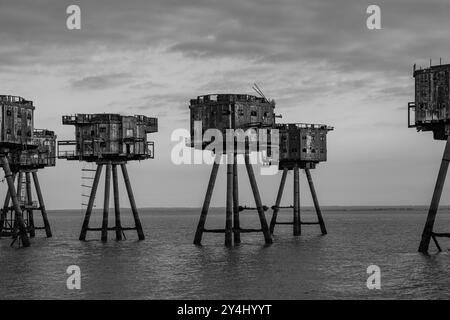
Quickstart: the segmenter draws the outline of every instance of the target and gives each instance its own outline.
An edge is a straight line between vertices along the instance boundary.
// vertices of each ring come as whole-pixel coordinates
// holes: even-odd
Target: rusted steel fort
[[[225,233],[225,246],[230,246],[234,243],[241,243],[240,233],[262,232],[266,244],[272,243],[272,239],[264,211],[266,210],[262,203],[250,158],[249,141],[245,142],[244,148],[238,148],[233,139],[234,147],[230,149],[228,143],[224,143],[224,147],[222,151],[214,150],[215,157],[203,205],[193,244],[200,245],[202,240],[203,233]],[[218,94],[200,96],[190,101],[191,139],[193,147],[202,150],[206,147],[204,141],[195,141],[197,137],[202,137],[207,129],[219,129],[222,133],[225,141],[226,129],[248,129],[271,128],[275,126],[274,102],[271,102],[264,98],[243,94]],[[227,175],[226,210],[226,220],[224,229],[207,229],[205,225],[211,199],[222,155],[226,155]],[[256,208],[239,207],[239,202],[237,157],[240,153],[244,155],[245,164],[256,205]],[[256,209],[260,222],[260,229],[248,229],[240,227],[239,211],[245,209]],[[201,123],[201,132],[194,132],[199,129],[194,122]]]
[[[450,237],[450,233],[435,233],[433,229],[445,181],[450,159],[450,94],[449,90],[450,84],[450,64],[443,65],[431,66],[426,69],[414,69],[413,75],[415,79],[415,101],[408,103],[408,126],[416,128],[419,131],[431,131],[435,140],[447,140],[446,145],[436,183],[425,226],[423,231],[419,249],[420,252],[427,253],[432,238],[440,252],[441,248],[437,240],[438,237]]]
[[[48,167],[55,167],[56,157],[56,136],[54,132],[46,129],[33,129],[33,140],[37,147],[29,149],[11,151],[10,156],[10,166],[14,176],[17,178],[17,187],[16,191],[20,206],[24,214],[22,214],[25,225],[30,238],[36,237],[36,230],[45,230],[46,237],[52,237],[51,229],[46,210],[38,175],[38,170]],[[1,235],[14,235],[15,216],[14,211],[14,207],[10,206],[11,196],[9,192],[6,193],[4,205],[2,211],[3,217],[0,221],[0,225],[2,226]],[[40,211],[42,216],[43,226],[35,226],[34,211]],[[33,178],[34,186],[38,201],[33,201],[32,182],[31,176]]]
[[[270,230],[272,234],[276,224],[292,224],[294,237],[301,235],[301,225],[311,225],[318,224],[323,235],[327,233],[310,171],[315,168],[317,163],[327,161],[327,150],[326,139],[328,131],[333,130],[333,128],[325,125],[294,123],[290,124],[279,124],[275,127],[279,130],[280,141],[279,152],[279,170],[283,170],[280,184],[277,195],[275,205],[272,207],[273,213],[270,225]],[[300,188],[299,169],[304,169],[306,174],[309,186],[318,220],[317,222],[307,222],[301,220],[300,209]],[[280,205],[288,172],[291,170],[294,172],[293,199],[293,205],[286,207],[281,207]],[[289,222],[277,222],[278,211],[285,208],[293,208],[293,221]]]
[[[0,100],[0,126],[0,159],[8,186],[3,207],[0,216],[0,236],[12,236],[15,242],[19,238],[19,244],[26,246],[30,245],[29,237],[35,237],[35,230],[44,229],[48,238],[52,236],[38,177],[37,171],[46,167],[55,166],[55,145],[56,137],[53,131],[34,129],[34,112],[35,108],[32,102],[16,96],[1,95]],[[41,211],[43,223],[42,227],[36,226],[33,211]],[[33,179],[38,201],[33,201],[31,175]],[[17,186],[13,185],[17,177]]]
[[[157,132],[158,128],[157,118],[153,118],[140,115],[130,116],[125,116],[117,114],[77,114],[73,116],[62,116],[63,125],[74,125],[76,140],[58,141],[58,158],[72,160],[91,162],[97,165],[97,169],[82,169],[96,172],[92,180],[92,185],[86,185],[90,190],[86,211],[79,239],[85,240],[88,231],[101,231],[101,241],[107,241],[108,231],[115,231],[116,241],[125,238],[124,230],[136,230],[140,241],[145,239],[138,213],[126,165],[128,161],[149,159],[154,157],[154,143],[147,140],[147,134]],[[123,227],[121,223],[117,166],[121,167],[122,172],[135,223],[135,227]],[[90,228],[89,223],[103,166],[105,169],[105,185],[102,226],[98,228]],[[110,190],[111,174],[112,172],[115,215],[115,227],[108,227],[108,220],[110,197]]]

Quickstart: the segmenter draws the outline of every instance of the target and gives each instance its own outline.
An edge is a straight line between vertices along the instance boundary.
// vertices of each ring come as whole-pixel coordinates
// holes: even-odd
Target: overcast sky
[[[225,92],[252,93],[251,84],[258,82],[267,96],[276,100],[276,113],[284,115],[282,121],[324,123],[336,127],[328,136],[328,162],[320,164],[313,174],[322,205],[396,205],[429,203],[444,147],[443,142],[433,141],[431,133],[419,133],[407,128],[407,103],[413,100],[412,64],[427,66],[430,60],[450,62],[449,22],[450,4],[448,0],[333,1],[317,0],[217,0],[43,1],[0,1],[0,94],[20,95],[35,102],[35,127],[56,130],[59,139],[73,139],[74,126],[61,126],[61,116],[65,114],[103,112],[157,116],[161,130],[149,137],[157,143],[155,159],[130,164],[129,170],[138,206],[201,206],[211,167],[207,165],[177,166],[171,163],[170,152],[175,143],[169,141],[172,130],[189,126],[189,99],[205,94]],[[41,171],[41,182],[49,208],[80,208],[81,163],[59,160],[56,167]],[[274,202],[280,176],[257,176],[264,204],[271,206]],[[71,31],[66,28],[66,7],[77,3],[81,8],[82,30]],[[368,30],[366,9],[371,3],[380,5],[382,30]],[[211,205],[225,206],[225,173],[222,169]],[[241,167],[241,204],[253,205],[247,177]],[[301,205],[312,205],[303,172]],[[283,202],[291,205],[292,178],[289,178]],[[443,196],[443,203],[450,204],[450,197]],[[443,193],[450,195],[450,186]],[[123,198],[123,206],[129,205]]]

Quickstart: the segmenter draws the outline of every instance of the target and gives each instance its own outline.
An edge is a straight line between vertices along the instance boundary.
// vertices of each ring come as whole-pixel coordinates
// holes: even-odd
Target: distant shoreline
[[[409,205],[407,206],[325,206],[321,207],[322,211],[327,212],[339,211],[340,212],[371,212],[375,211],[379,212],[394,211],[427,211],[429,207],[425,205],[421,205],[413,206]],[[168,211],[166,212],[175,211],[201,211],[201,207],[142,207],[137,210],[148,211]],[[75,208],[73,209],[53,209],[47,210],[48,212],[75,211],[84,211],[80,208]],[[302,211],[313,211],[315,210],[313,206],[300,207]],[[212,211],[221,210],[225,210],[225,207],[211,207],[210,210]],[[450,210],[450,206],[441,206],[438,210]],[[130,210],[130,208],[121,208],[124,210]],[[94,209],[94,211],[100,211],[103,209]],[[268,212],[273,211],[269,208]],[[283,209],[285,211],[292,209]]]

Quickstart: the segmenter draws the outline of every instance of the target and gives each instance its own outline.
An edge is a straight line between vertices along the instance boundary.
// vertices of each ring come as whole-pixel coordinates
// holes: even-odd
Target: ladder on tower
[[[81,209],[83,212],[87,208],[89,199],[96,170],[94,163],[87,162],[89,163],[84,163],[83,167],[81,171]],[[94,207],[96,207],[95,205],[94,203]]]

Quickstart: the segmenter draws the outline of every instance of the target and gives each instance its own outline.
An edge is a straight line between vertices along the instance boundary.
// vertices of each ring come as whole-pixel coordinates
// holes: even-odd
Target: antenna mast
[[[256,83],[254,83],[253,87],[251,88],[255,91],[262,97],[266,100],[266,102],[270,103],[268,99],[266,97],[262,91]]]

